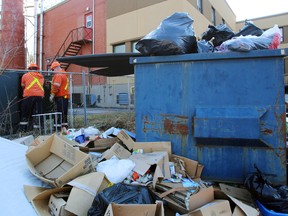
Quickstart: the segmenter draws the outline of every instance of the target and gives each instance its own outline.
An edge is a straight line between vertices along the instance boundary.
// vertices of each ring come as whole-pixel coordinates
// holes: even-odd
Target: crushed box
[[[136,216],[134,215],[141,216],[164,216],[164,212],[163,203],[161,202],[156,202],[156,204],[122,204],[110,203],[105,212],[104,216]]]
[[[74,179],[74,180],[68,183],[68,184],[61,188],[46,189],[29,186],[24,186],[24,190],[28,200],[31,202],[35,210],[39,215],[43,216],[50,215],[51,212],[56,215],[62,216],[79,215],[87,215],[87,213],[92,204],[94,199],[97,194],[107,188],[110,182],[106,178],[104,174],[99,172],[92,172]]]
[[[56,187],[60,187],[77,177],[84,174],[95,171],[95,163],[89,155],[80,151],[79,149],[73,147],[69,140],[64,137],[54,134],[47,139],[43,142],[32,148],[26,152],[26,159],[28,167],[31,173],[43,181],[51,185]]]

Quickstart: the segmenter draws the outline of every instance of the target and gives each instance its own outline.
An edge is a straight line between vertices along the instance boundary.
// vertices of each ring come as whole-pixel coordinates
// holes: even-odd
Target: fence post
[[[73,115],[73,106],[72,91],[72,75],[70,72],[69,77],[69,84],[70,100],[70,124],[71,128],[74,128]]]
[[[87,113],[86,106],[86,82],[85,75],[85,71],[82,71],[82,80],[83,92],[84,112],[84,125],[86,128],[87,124],[87,115],[86,111]]]

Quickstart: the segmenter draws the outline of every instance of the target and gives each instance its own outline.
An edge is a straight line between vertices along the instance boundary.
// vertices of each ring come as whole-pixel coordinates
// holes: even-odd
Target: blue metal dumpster
[[[248,173],[255,172],[254,163],[264,173],[277,175],[271,181],[278,184],[286,184],[286,127],[284,93],[284,58],[288,53],[288,49],[277,50],[260,50],[243,53],[232,52],[228,53],[193,54],[170,56],[135,57],[129,60],[134,64],[135,78],[136,113],[136,141],[171,141],[173,153],[197,160],[205,167],[202,176],[203,180],[208,180],[243,183]]]

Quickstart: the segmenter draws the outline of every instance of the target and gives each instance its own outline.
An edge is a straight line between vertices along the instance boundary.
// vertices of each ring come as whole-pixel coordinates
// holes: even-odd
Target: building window
[[[283,27],[279,27],[280,30],[281,40],[279,41],[284,42],[284,37],[283,32],[284,34],[283,30]]]
[[[213,7],[211,7],[211,23],[212,21],[213,25],[216,25],[216,15],[215,8]]]
[[[85,24],[86,28],[92,28],[92,14],[89,14],[85,15]]]
[[[138,41],[135,41],[131,42],[131,49],[133,53],[139,53],[139,51],[135,48]]]
[[[125,43],[121,43],[123,44],[118,44],[113,46],[113,53],[125,53],[126,51]]]
[[[117,96],[116,100],[117,104],[122,105],[128,105],[129,103],[128,98],[128,94],[126,93],[119,93]]]
[[[203,13],[203,4],[202,0],[197,0],[197,7],[200,12]]]

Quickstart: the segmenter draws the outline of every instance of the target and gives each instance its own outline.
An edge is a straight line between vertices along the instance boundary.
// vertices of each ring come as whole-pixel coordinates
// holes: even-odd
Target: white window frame
[[[86,28],[92,28],[92,14],[88,15],[85,17],[86,21],[85,19],[85,24]]]

